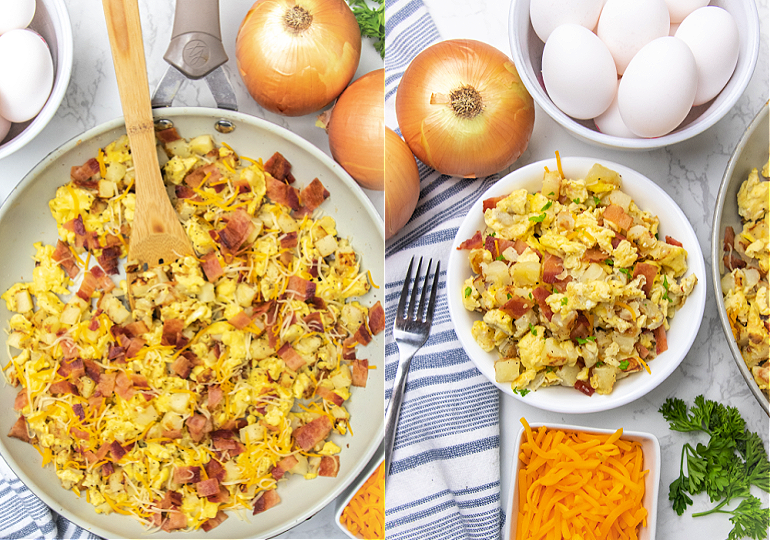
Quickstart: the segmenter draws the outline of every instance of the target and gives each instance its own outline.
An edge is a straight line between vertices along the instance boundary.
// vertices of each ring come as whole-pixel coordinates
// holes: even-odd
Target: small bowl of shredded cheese
[[[349,488],[345,496],[340,498],[337,508],[335,521],[341,530],[349,537],[355,539],[380,539],[385,538],[385,491],[384,460],[374,458],[355,483]]]
[[[550,532],[560,538],[585,538],[654,540],[655,536],[658,490],[660,475],[660,443],[654,435],[646,433],[553,424],[530,424],[522,417],[523,427],[517,437],[508,499],[510,506],[503,531],[504,540],[526,538],[551,538]]]

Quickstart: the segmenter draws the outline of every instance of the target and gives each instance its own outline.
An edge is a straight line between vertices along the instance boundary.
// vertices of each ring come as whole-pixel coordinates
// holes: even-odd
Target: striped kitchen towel
[[[499,539],[503,518],[500,502],[499,433],[499,398],[497,389],[477,370],[460,345],[450,320],[446,296],[446,265],[453,238],[470,207],[498,177],[470,181],[442,175],[420,163],[421,191],[418,205],[410,222],[386,245],[386,317],[393,319],[409,261],[412,256],[441,260],[441,280],[430,338],[412,361],[395,442],[391,472],[386,495],[386,534],[388,539]],[[386,0],[386,124],[395,130],[395,96],[400,79],[411,61],[420,51],[441,38],[422,0]],[[390,397],[399,359],[398,350],[389,327],[386,339],[386,402]]]
[[[0,539],[77,539],[98,540],[98,537],[73,524],[61,516],[54,513],[21,482],[11,470],[2,458],[0,458]]]

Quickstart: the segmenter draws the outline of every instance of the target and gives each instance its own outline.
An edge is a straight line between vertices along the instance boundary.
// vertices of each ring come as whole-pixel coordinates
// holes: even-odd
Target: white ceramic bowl
[[[690,296],[672,320],[668,332],[668,349],[649,364],[652,373],[638,372],[618,381],[609,395],[594,394],[589,397],[572,388],[553,386],[539,389],[523,397],[512,392],[510,383],[495,383],[494,363],[498,351],[486,352],[475,341],[471,332],[473,321],[482,319],[480,314],[466,310],[463,306],[461,296],[464,281],[472,274],[468,261],[468,251],[455,249],[465,240],[472,237],[475,232],[485,228],[482,209],[484,199],[508,194],[514,190],[525,188],[530,192],[540,191],[545,166],[556,171],[556,159],[546,160],[528,165],[511,173],[496,183],[476,201],[458,230],[449,257],[448,265],[447,290],[450,315],[457,335],[467,354],[484,376],[505,393],[530,405],[546,410],[563,413],[587,413],[607,410],[622,406],[643,396],[664,381],[680,364],[689,350],[699,330],[705,306],[707,281],[704,259],[695,233],[686,216],[674,201],[655,183],[638,172],[619,164],[600,159],[581,157],[562,157],[562,168],[567,178],[583,178],[593,164],[597,162],[619,173],[623,180],[621,189],[632,197],[639,207],[658,216],[660,221],[659,233],[661,238],[668,234],[680,241],[687,251],[688,274],[696,274],[698,282]]]
[[[366,388],[354,388],[346,408],[350,414],[352,435],[330,437],[341,449],[339,474],[334,478],[320,477],[310,481],[293,474],[277,490],[283,502],[255,517],[245,511],[241,519],[234,514],[211,533],[202,531],[148,534],[138,521],[130,516],[97,514],[87,501],[62,488],[51,466],[42,468],[40,455],[29,444],[6,436],[18,415],[10,408],[18,388],[0,383],[0,453],[12,470],[52,510],[96,535],[107,538],[217,539],[264,538],[275,536],[309,518],[336,498],[360,473],[380,446],[384,431],[384,359],[385,335],[382,331],[368,345],[359,349],[359,358],[368,358],[371,367]],[[288,158],[300,186],[316,176],[332,194],[318,209],[335,219],[340,236],[350,238],[365,267],[371,270],[374,283],[384,284],[384,225],[374,207],[351,177],[331,158],[297,135],[271,123],[236,112],[199,108],[168,108],[154,111],[155,116],[172,120],[181,135],[188,138],[205,133],[213,134],[216,141],[227,143],[242,155],[265,159],[277,151]],[[55,243],[58,231],[47,204],[59,186],[68,181],[70,168],[83,163],[126,131],[122,117],[97,127],[69,141],[38,164],[13,190],[0,209],[0,230],[15,232],[0,235],[0,253],[8,255],[0,260],[0,292],[19,281],[32,281],[34,242]],[[384,287],[379,286],[360,300],[369,306],[379,299],[384,305]],[[219,118],[231,121],[236,128],[226,135],[215,132],[214,125]],[[0,302],[0,329],[7,329],[10,315],[4,302]],[[3,366],[8,362],[7,353],[1,352]]]
[[[723,330],[734,359],[750,390],[766,413],[770,416],[770,401],[765,393],[760,390],[744,360],[731,328],[724,304],[721,285],[721,279],[725,271],[723,263],[723,242],[725,227],[732,226],[737,235],[742,229],[742,223],[737,204],[737,193],[753,168],[761,169],[768,159],[768,147],[770,143],[770,136],[768,129],[770,118],[770,106],[766,103],[747,128],[733,152],[723,177],[717,197],[714,213],[711,241],[712,275],[716,304]]]
[[[0,159],[13,153],[28,143],[40,133],[55,114],[64,96],[69,83],[73,60],[73,38],[69,15],[64,0],[37,0],[35,15],[29,27],[39,33],[45,40],[51,52],[55,72],[52,91],[46,103],[36,117],[24,123],[13,124],[5,139],[0,140]]]
[[[335,511],[335,523],[348,538],[355,539],[359,539],[341,521],[342,514],[345,508],[363,485],[384,461],[384,443],[360,475],[337,499]],[[384,499],[383,501],[383,513],[384,511]]]
[[[645,479],[645,493],[641,503],[648,510],[647,526],[640,529],[639,540],[655,540],[656,531],[657,506],[661,464],[661,453],[659,440],[652,434],[624,430],[621,440],[636,441],[641,443],[643,455],[643,461],[642,470],[650,470]],[[512,468],[508,498],[511,506],[505,509],[506,515],[506,521],[503,530],[503,540],[508,540],[516,536],[518,500],[518,474],[522,464],[519,458],[520,448],[526,438],[525,429],[521,428],[516,438],[513,456],[515,464]],[[616,430],[584,427],[568,425],[541,423],[530,423],[533,431],[542,426],[554,429],[585,432],[593,434],[612,434]]]
[[[710,4],[724,8],[733,16],[739,29],[740,43],[738,63],[731,78],[718,96],[705,104],[693,108],[678,128],[664,136],[646,139],[625,138],[603,134],[596,129],[593,120],[576,120],[563,112],[550,100],[542,81],[541,69],[544,44],[535,33],[530,23],[529,10],[530,0],[513,0],[509,15],[509,38],[513,59],[522,81],[536,103],[551,117],[577,138],[596,145],[619,149],[648,149],[664,147],[690,138],[706,130],[723,117],[735,104],[746,88],[753,74],[759,53],[760,35],[759,18],[754,0],[712,0]]]

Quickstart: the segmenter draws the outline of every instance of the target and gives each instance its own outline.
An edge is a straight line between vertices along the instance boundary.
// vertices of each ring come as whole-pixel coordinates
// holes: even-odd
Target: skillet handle
[[[219,0],[176,0],[176,4],[172,36],[169,46],[164,56],[165,60],[180,71],[190,79],[200,79],[221,65],[227,62],[228,58],[221,40],[219,8]]]

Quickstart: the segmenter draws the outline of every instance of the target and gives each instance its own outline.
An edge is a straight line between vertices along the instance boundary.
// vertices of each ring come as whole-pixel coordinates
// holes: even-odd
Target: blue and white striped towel
[[[391,472],[386,495],[386,530],[388,539],[490,539],[499,537],[503,518],[500,502],[499,433],[499,398],[497,389],[476,369],[460,345],[449,317],[446,295],[446,266],[452,240],[470,207],[498,177],[470,181],[440,174],[420,163],[421,191],[417,208],[410,223],[386,245],[386,317],[393,320],[406,269],[413,255],[442,261],[441,281],[430,337],[412,361],[396,437]],[[402,75],[416,54],[441,38],[422,0],[386,0],[386,122],[395,130],[395,94]],[[386,339],[386,401],[390,398],[399,358],[398,350],[389,327]]]
[[[99,540],[99,538],[56,514],[30,491],[15,475],[1,457],[0,460],[0,539],[75,539]]]

